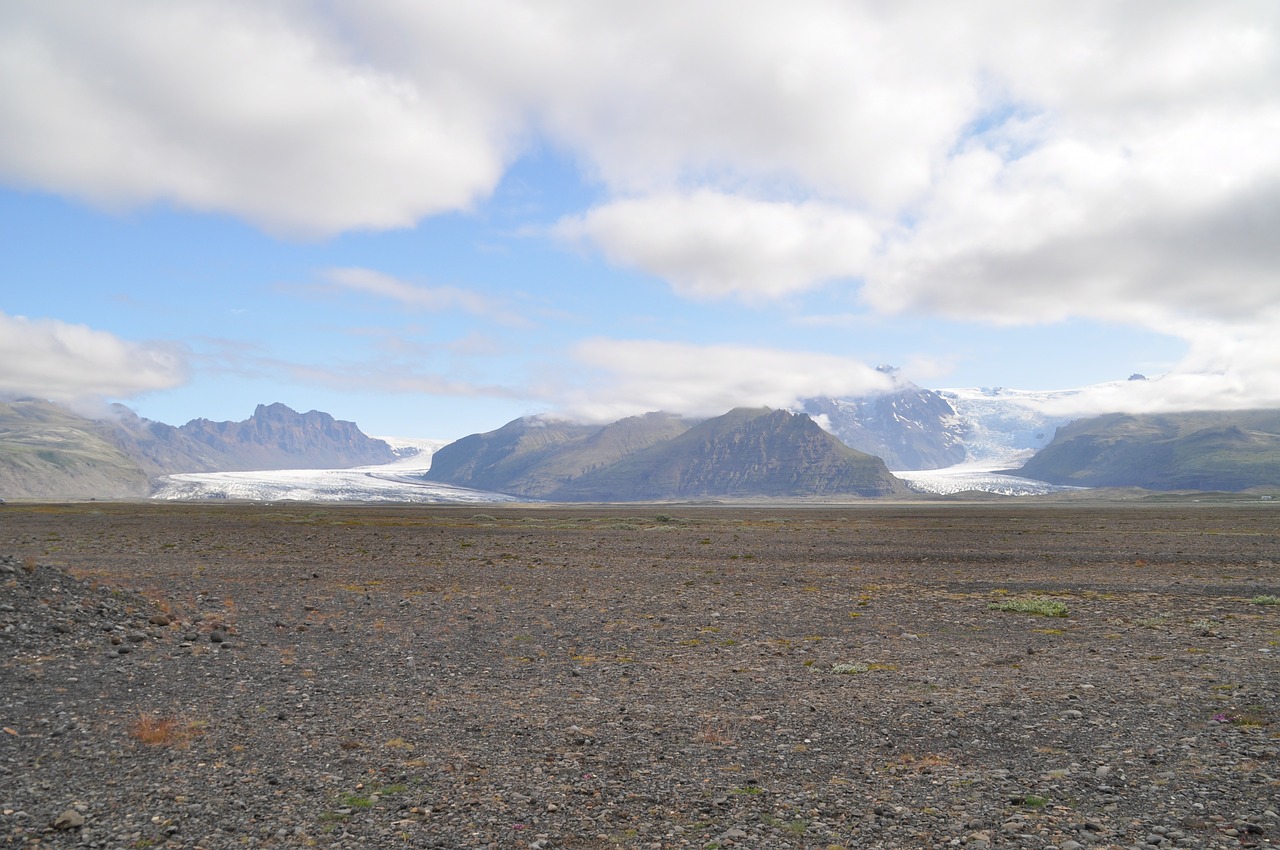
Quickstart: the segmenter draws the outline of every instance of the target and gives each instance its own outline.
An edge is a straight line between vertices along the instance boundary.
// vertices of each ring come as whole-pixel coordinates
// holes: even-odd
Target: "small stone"
[[[73,809],[67,809],[56,818],[53,823],[53,827],[58,830],[66,830],[77,829],[83,827],[86,821],[85,816],[79,812]]]
[[[212,631],[209,636],[210,642],[219,644],[226,641],[226,634],[221,631]]]
[[[166,626],[170,625],[171,621],[165,614],[155,614],[149,618],[149,623],[158,626]]]
[[[1080,719],[1084,716],[1080,710],[1070,709],[1061,712],[1059,716],[1063,719],[1074,720]]]

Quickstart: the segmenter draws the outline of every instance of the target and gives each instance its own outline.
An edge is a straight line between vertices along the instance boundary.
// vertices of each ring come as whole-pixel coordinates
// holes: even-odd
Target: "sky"
[[[1071,414],[1280,407],[1280,4],[1272,0],[1073,0],[1066,2],[603,0],[6,0],[0,21],[0,395],[47,398],[89,413],[117,401],[156,421],[239,420],[271,401],[356,421],[366,433],[451,439],[543,413],[601,422],[656,409],[711,416],[739,405],[787,407],[813,395],[866,396],[908,381],[927,387],[1092,388],[1070,397]]]

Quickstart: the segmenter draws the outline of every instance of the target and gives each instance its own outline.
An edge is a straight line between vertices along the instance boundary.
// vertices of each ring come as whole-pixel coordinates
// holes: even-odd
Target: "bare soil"
[[[309,505],[8,504],[0,513],[0,845],[106,847],[849,847],[1236,847],[1280,844],[1280,605],[1264,604],[1280,592],[1280,509],[1272,504],[1047,506],[1003,504],[767,508],[663,506],[328,507]],[[1065,618],[995,607],[1038,599],[1064,603]]]

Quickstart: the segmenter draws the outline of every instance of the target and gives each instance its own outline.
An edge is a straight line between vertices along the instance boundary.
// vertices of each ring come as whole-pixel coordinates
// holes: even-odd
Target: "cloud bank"
[[[594,376],[583,386],[556,389],[556,394],[565,399],[565,413],[577,419],[611,421],[622,417],[657,410],[696,416],[715,416],[737,406],[797,407],[802,399],[824,394],[859,395],[888,391],[894,387],[894,379],[858,361],[825,354],[728,345],[703,346],[656,340],[618,340],[598,338],[584,341],[574,349],[574,359]]]
[[[585,0],[331,3],[314,0],[191,0],[187,3],[19,1],[0,10],[0,180],[119,208],[157,202],[243,218],[275,233],[317,238],[351,230],[407,227],[437,212],[468,209],[491,194],[509,165],[538,144],[564,151],[601,190],[600,203],[550,224],[545,232],[620,264],[662,278],[682,297],[762,303],[838,286],[871,314],[917,313],[995,325],[1022,325],[1083,318],[1150,329],[1188,341],[1180,404],[1271,398],[1280,277],[1280,4],[1268,0],[1007,3],[983,0],[968,3],[723,0],[605,4]],[[489,310],[457,290],[413,288],[366,270],[335,270],[334,283],[430,309]],[[658,386],[610,358],[656,352],[620,341],[598,354],[641,394],[661,398]],[[739,404],[771,394],[739,383]]]
[[[28,396],[81,406],[91,405],[104,399],[127,398],[148,392],[179,387],[186,379],[186,363],[182,352],[170,344],[129,342],[102,331],[49,319],[34,320],[0,313],[0,393],[18,396]]]

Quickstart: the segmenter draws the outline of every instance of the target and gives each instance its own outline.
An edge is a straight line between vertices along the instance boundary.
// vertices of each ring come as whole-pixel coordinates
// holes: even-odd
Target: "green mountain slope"
[[[606,467],[629,455],[686,432],[693,423],[680,417],[664,413],[652,413],[641,416],[630,417],[605,426],[579,424],[540,418],[515,420],[495,431],[468,436],[438,450],[433,456],[427,479],[455,485],[537,498],[546,498],[570,481],[594,470]]]
[[[0,402],[0,498],[36,498],[54,500],[96,498],[112,499],[146,496],[150,489],[149,478],[142,466],[103,435],[95,421],[78,416],[57,405],[37,400]]]
[[[1280,410],[1229,411],[1150,415],[1113,414],[1074,422],[1060,429],[1052,442],[1021,467],[1021,475],[1052,483],[1088,486],[1133,486],[1156,490],[1214,490],[1237,491],[1260,486],[1280,486]]]
[[[805,416],[782,411],[738,409],[698,424],[662,412],[633,417],[602,427],[541,420],[517,420],[491,433],[472,435],[443,448],[434,455],[428,478],[443,483],[559,501],[625,501],[714,496],[778,496],[850,495],[873,496],[907,493],[905,485],[890,474],[882,461],[849,448]]]

